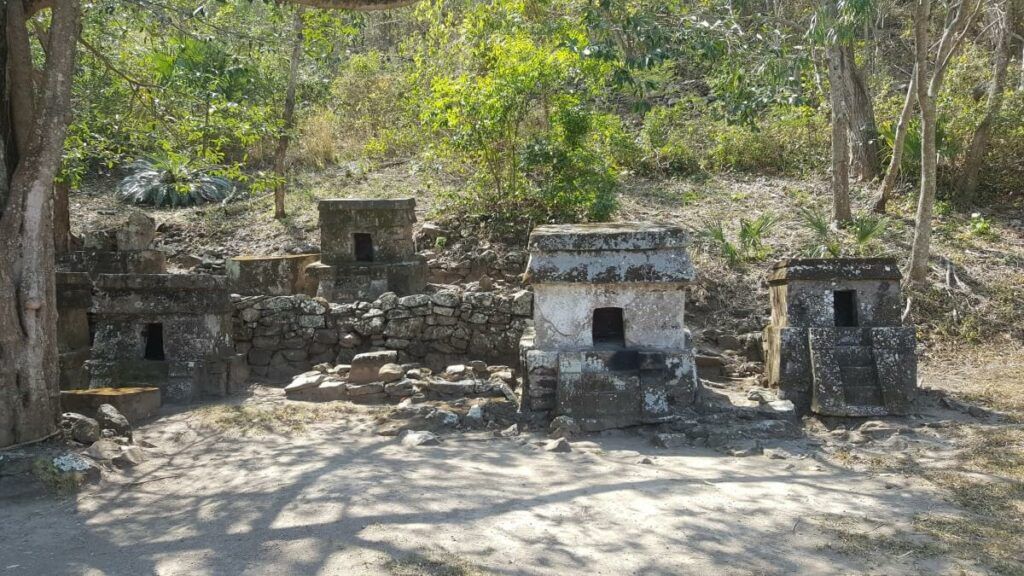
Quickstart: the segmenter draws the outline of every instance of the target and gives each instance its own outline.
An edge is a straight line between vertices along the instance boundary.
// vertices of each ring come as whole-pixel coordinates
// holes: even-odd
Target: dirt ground
[[[447,433],[439,446],[404,447],[398,438],[375,435],[376,422],[387,409],[339,403],[315,405],[286,401],[279,389],[255,385],[251,395],[187,409],[169,410],[136,431],[136,441],[147,445],[147,461],[130,471],[109,473],[104,483],[63,499],[0,482],[0,571],[4,574],[393,574],[454,575],[796,574],[962,574],[1013,573],[1024,564],[999,563],[945,540],[922,519],[965,518],[968,512],[947,489],[920,470],[951,469],[964,449],[953,430],[1021,427],[1010,418],[946,407],[933,392],[926,394],[922,416],[891,421],[901,432],[878,442],[835,440],[848,432],[810,421],[807,438],[772,443],[764,456],[733,457],[705,448],[656,449],[641,430],[618,431],[575,439],[570,453],[547,453],[537,444],[545,438],[537,433],[502,439],[487,431]],[[924,380],[944,385],[945,367],[924,368]],[[998,539],[1020,537],[1012,531],[993,533]]]

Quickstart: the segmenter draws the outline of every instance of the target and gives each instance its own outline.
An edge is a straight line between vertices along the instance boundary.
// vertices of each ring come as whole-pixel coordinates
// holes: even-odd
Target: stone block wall
[[[417,362],[436,370],[471,359],[496,364],[515,365],[518,352],[518,343],[532,314],[533,293],[523,290],[512,292],[464,292],[446,289],[429,294],[418,294],[401,297],[389,292],[373,301],[338,304],[303,295],[232,297],[234,305],[232,328],[236,351],[245,355],[253,376],[276,380],[288,379],[320,363],[346,363],[358,353],[384,349],[397,350],[402,363]]]

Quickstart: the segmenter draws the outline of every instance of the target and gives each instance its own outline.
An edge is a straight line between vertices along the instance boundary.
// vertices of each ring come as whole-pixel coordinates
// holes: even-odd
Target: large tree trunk
[[[286,215],[284,198],[286,189],[286,159],[292,131],[294,127],[294,115],[297,78],[302,55],[304,38],[302,17],[305,7],[300,5],[295,12],[293,22],[293,41],[283,114],[283,123],[282,130],[275,153],[274,162],[274,170],[278,180],[275,190],[275,218],[284,218]]]
[[[850,142],[851,164],[853,176],[860,180],[870,181],[878,177],[880,168],[878,138],[878,134],[872,100],[863,72],[856,65],[854,49],[850,44],[843,44],[838,47],[841,58],[841,72],[843,80],[843,94],[848,114]]]
[[[901,166],[906,136],[909,128],[909,124],[917,98],[917,84],[918,76],[916,66],[912,71],[910,81],[902,110],[896,126],[893,140],[892,155],[882,183],[880,187],[879,196],[873,207],[874,212],[884,214],[887,209],[887,205],[896,181]]]
[[[1010,15],[1010,2],[1004,2],[1002,6],[994,7],[997,40],[994,54],[993,77],[989,85],[985,116],[976,128],[966,155],[961,182],[959,200],[964,203],[973,203],[976,199],[980,173],[994,126],[1000,113],[1004,98],[1011,47],[1012,21]]]
[[[6,199],[0,217],[0,425],[0,447],[45,437],[55,430],[60,409],[57,362],[52,191],[54,179],[60,164],[69,115],[75,51],[81,19],[79,1],[65,0],[53,3],[45,69],[41,84],[18,82],[4,87],[5,95],[9,94],[17,159],[13,172],[4,181]],[[31,77],[34,71],[23,69],[29,49],[25,34],[27,18],[21,1],[6,2],[6,73],[12,79]],[[5,157],[13,150],[5,146]]]
[[[849,157],[847,135],[849,125],[843,87],[842,52],[834,43],[828,50],[828,59],[832,126],[831,130],[832,138],[831,146],[832,156],[831,162],[833,206],[832,219],[835,225],[847,222],[852,218],[849,195]]]

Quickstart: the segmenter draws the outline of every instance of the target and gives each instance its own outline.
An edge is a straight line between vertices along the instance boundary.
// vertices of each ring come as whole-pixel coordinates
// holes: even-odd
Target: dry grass
[[[916,529],[931,535],[947,546],[955,556],[974,559],[1001,574],[1024,574],[1024,428],[1016,423],[998,426],[963,426],[956,431],[963,449],[958,456],[957,466],[946,470],[925,473],[924,477],[949,494],[949,499],[963,509],[962,514],[921,514],[915,520]]]
[[[884,524],[874,524],[865,520],[837,514],[827,514],[814,519],[815,523],[829,539],[825,547],[841,554],[865,558],[889,557],[904,558],[908,556],[925,557],[942,555],[947,552],[945,546],[928,537],[903,531]]]
[[[466,560],[456,555],[444,552],[437,553],[413,554],[387,563],[386,568],[391,575],[398,576],[487,576],[487,573],[474,566]]]
[[[286,401],[260,404],[226,405],[213,405],[201,407],[195,410],[195,415],[201,427],[230,435],[247,436],[294,434],[302,433],[312,424],[335,422],[362,409],[348,402],[336,402],[309,404],[294,403]]]

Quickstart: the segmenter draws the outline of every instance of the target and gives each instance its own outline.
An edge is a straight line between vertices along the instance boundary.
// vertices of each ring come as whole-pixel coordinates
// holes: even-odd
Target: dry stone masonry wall
[[[498,292],[464,292],[454,289],[443,289],[429,294],[418,294],[401,297],[389,292],[372,301],[338,304],[304,295],[234,297],[233,332],[236,352],[243,353],[254,375],[279,380],[286,380],[321,363],[348,363],[358,353],[374,350],[397,350],[399,363],[419,363],[438,370],[469,357],[495,364],[513,364],[516,360],[518,342],[532,314],[533,293],[525,290]]]

